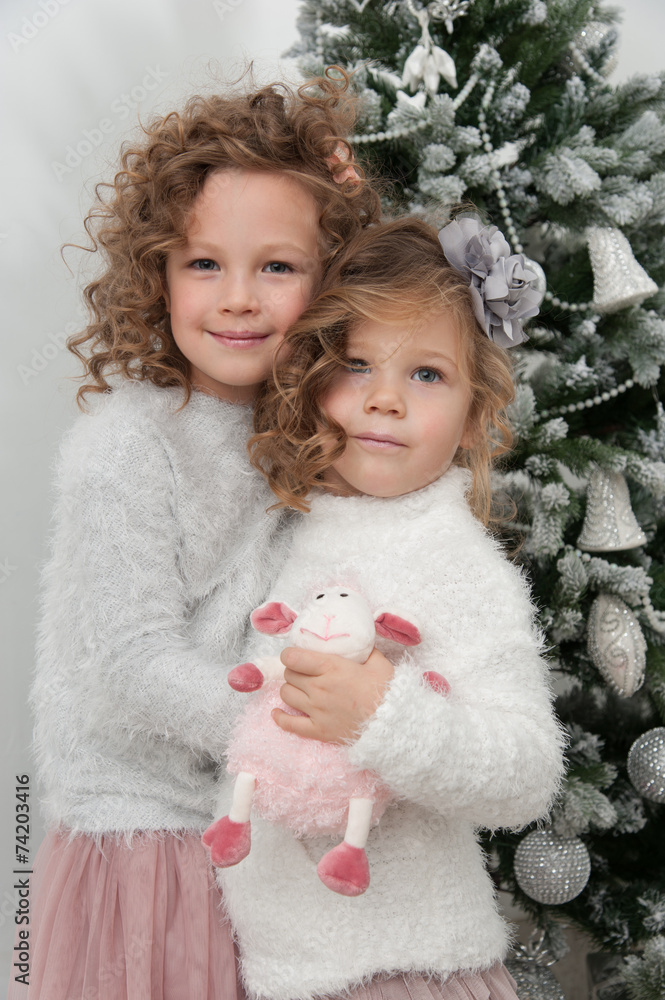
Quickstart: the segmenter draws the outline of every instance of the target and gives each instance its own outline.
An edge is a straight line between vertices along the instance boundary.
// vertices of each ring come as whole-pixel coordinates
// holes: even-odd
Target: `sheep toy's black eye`
[[[317,595],[316,600],[323,598],[326,595],[322,594],[318,594],[320,595]]]
[[[347,597],[350,596],[346,593],[342,593],[338,596],[343,597]]]

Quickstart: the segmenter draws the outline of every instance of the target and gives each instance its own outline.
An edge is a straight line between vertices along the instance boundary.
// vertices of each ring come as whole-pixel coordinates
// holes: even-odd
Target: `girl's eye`
[[[266,272],[274,274],[284,274],[291,273],[293,269],[290,265],[283,262],[274,261],[267,264],[264,269]]]
[[[354,373],[367,374],[370,370],[370,366],[363,359],[352,358],[354,359],[348,359],[345,363],[345,367],[347,371]]]
[[[441,381],[442,376],[437,370],[430,368],[419,368],[413,375],[414,380],[423,382],[424,383],[433,383]]]
[[[212,271],[217,269],[217,265],[216,262],[210,259],[200,259],[193,261],[191,266],[195,269],[203,271]]]

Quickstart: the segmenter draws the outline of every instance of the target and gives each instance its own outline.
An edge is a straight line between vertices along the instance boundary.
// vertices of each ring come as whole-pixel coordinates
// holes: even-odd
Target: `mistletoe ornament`
[[[416,91],[423,83],[428,93],[435,94],[438,90],[440,78],[443,77],[453,89],[457,88],[456,66],[452,58],[445,50],[434,44],[429,31],[429,12],[425,9],[417,9],[413,3],[408,2],[409,9],[417,19],[421,28],[421,37],[420,42],[406,60],[403,71],[402,85]]]

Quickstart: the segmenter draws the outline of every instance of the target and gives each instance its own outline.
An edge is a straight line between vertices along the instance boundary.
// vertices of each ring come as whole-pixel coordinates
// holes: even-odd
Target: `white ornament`
[[[550,968],[544,967],[533,961],[514,960],[506,960],[505,965],[515,982],[520,1000],[566,1000],[562,990]]]
[[[577,540],[577,547],[589,552],[620,551],[629,549],[645,544],[647,539],[636,519],[631,506],[627,484],[621,473],[596,467],[591,475],[587,490],[587,505],[585,518],[582,530]]]
[[[568,902],[580,894],[588,882],[591,867],[589,854],[585,845],[578,837],[561,837],[549,828],[531,831],[520,843],[515,851],[514,866],[515,876],[519,886],[529,897],[542,904],[559,905]]]
[[[629,752],[627,765],[630,779],[636,790],[646,798],[659,803],[665,803],[665,727],[659,727],[646,732],[633,743]]]
[[[396,92],[396,107],[410,114],[418,113],[425,109],[426,102],[426,95],[422,90],[412,95],[408,95],[401,89]]]
[[[456,68],[452,57],[442,49],[434,44],[429,32],[429,16],[427,10],[419,10],[410,5],[421,26],[421,37],[420,42],[406,60],[403,71],[402,80],[402,85],[415,90],[423,83],[428,92],[435,94],[438,90],[440,77],[444,78],[453,89],[457,88]]]
[[[628,240],[620,230],[612,227],[589,226],[587,230],[587,241],[594,278],[594,288],[593,307],[601,313],[611,313],[638,304],[658,291],[658,287],[636,260],[633,254]]]
[[[575,38],[575,44],[578,50],[585,56],[602,45],[613,30],[607,25],[597,21],[591,21],[582,29],[577,34]],[[618,64],[618,59],[616,55],[612,54],[601,69],[602,76],[607,77],[611,74]]]
[[[640,688],[644,680],[646,665],[646,643],[639,624],[631,609],[615,595],[601,594],[594,601],[589,616],[587,632],[588,651],[596,667],[608,684],[623,697],[630,697]]]
[[[525,262],[525,268],[529,271],[533,273],[536,277],[530,281],[530,286],[539,292],[543,298],[545,295],[547,284],[546,275],[541,265],[524,254]]]
[[[433,20],[440,20],[444,22],[449,34],[453,32],[453,21],[457,18],[464,15],[471,4],[472,0],[433,0],[428,5],[427,9],[430,15]]]

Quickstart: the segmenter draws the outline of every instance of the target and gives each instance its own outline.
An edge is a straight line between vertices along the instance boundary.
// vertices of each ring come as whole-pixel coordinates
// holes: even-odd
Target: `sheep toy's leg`
[[[251,806],[255,785],[255,777],[247,772],[239,772],[235,783],[231,808],[228,815],[216,820],[203,834],[202,841],[205,846],[210,848],[211,862],[217,867],[230,867],[240,862],[249,854],[251,843],[250,822]]]
[[[365,847],[370,829],[373,803],[371,799],[356,798],[350,800],[348,818],[344,841],[325,854],[317,866],[317,872],[322,882],[331,890],[346,896],[356,896],[362,894],[367,888],[370,882],[369,867]]]

